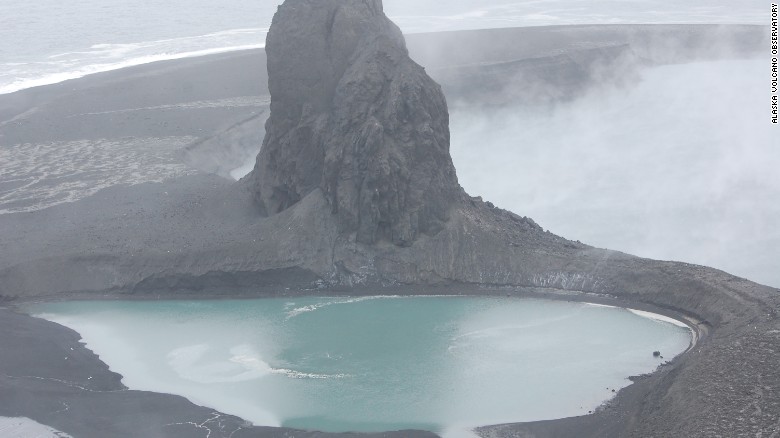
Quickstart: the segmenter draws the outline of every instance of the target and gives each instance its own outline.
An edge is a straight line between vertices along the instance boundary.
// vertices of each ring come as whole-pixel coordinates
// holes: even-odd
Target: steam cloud
[[[644,69],[640,82],[623,87],[595,89],[575,101],[543,110],[517,107],[484,112],[457,106],[451,117],[452,151],[460,182],[471,195],[480,195],[506,209],[532,217],[544,227],[567,238],[656,259],[677,260],[712,266],[767,284],[780,287],[780,230],[776,224],[780,213],[780,150],[772,140],[772,126],[766,121],[768,89],[763,79],[767,69],[764,59],[703,62]]]

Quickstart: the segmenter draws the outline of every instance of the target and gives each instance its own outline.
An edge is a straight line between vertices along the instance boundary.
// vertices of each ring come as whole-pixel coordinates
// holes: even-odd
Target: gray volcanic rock
[[[354,235],[356,242],[370,244],[385,240],[400,246],[410,246],[421,233],[433,235],[442,229],[452,206],[462,194],[449,153],[449,119],[446,101],[440,87],[409,57],[401,30],[384,15],[381,0],[288,0],[277,11],[267,41],[267,48],[271,115],[266,126],[267,133],[254,170],[247,178],[258,202],[267,215],[274,215],[289,208],[317,189],[322,191],[338,221],[341,234]]]

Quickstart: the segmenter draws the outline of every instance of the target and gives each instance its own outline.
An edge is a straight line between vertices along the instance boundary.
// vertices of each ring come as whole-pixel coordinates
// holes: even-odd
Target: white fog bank
[[[677,260],[711,266],[769,285],[780,286],[780,201],[780,147],[776,137],[780,132],[769,123],[768,60],[712,61],[645,69],[642,81],[624,88],[594,91],[587,96],[548,111],[513,108],[490,112],[455,109],[451,117],[452,153],[461,184],[471,195],[480,195],[498,206],[528,216],[556,234],[597,246],[657,259]]]

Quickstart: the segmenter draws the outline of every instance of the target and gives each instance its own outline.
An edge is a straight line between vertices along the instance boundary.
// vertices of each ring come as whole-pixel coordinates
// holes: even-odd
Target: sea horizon
[[[185,8],[175,2],[162,6],[146,6],[150,21],[142,23],[136,22],[139,7],[111,0],[111,4],[100,3],[95,0],[82,0],[66,5],[45,2],[35,5],[5,5],[0,8],[0,25],[5,29],[0,42],[0,94],[8,94],[25,89],[58,83],[94,74],[161,61],[195,57],[242,50],[263,48],[270,23],[279,2],[242,0],[228,8],[215,9],[206,3],[196,3]],[[390,18],[397,22],[405,34],[465,30],[562,25],[639,24],[763,24],[764,5],[757,1],[746,2],[739,11],[727,10],[724,0],[704,7],[674,8],[664,9],[665,0],[652,0],[646,3],[644,9],[615,7],[606,1],[599,1],[585,13],[572,1],[555,4],[544,1],[529,5],[515,1],[497,0],[488,4],[474,0],[463,0],[444,5],[406,0],[385,0],[385,8]],[[174,21],[159,19],[181,13]]]

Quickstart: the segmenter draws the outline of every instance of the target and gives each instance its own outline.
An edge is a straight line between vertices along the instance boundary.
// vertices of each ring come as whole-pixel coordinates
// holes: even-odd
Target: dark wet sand
[[[215,134],[260,124],[268,109],[264,52],[248,51],[150,64],[0,96],[0,149],[12,151],[28,144],[35,160],[4,166],[0,188],[17,196],[0,207],[20,212],[0,215],[0,295],[9,307],[37,300],[84,298],[172,298],[312,294],[321,261],[308,250],[321,237],[305,232],[326,217],[294,221],[288,215],[257,222],[249,196],[219,174],[234,164],[234,153],[222,154]],[[545,294],[567,289],[572,298],[613,303],[699,320],[709,334],[692,350],[650,376],[640,377],[595,415],[558,420],[481,428],[482,437],[567,436],[770,436],[780,430],[780,292],[712,269],[685,264],[642,260],[604,251],[604,277],[616,279],[611,289],[543,280]],[[593,63],[629,59],[634,69],[647,62],[662,63],[727,56],[748,56],[762,50],[763,31],[758,27],[637,26],[576,26],[409,36],[409,46],[414,58],[440,81],[452,105],[494,105],[496,94],[537,105],[568,98],[594,84],[596,79],[585,74]],[[160,437],[339,436],[246,426],[240,419],[197,406],[178,396],[127,390],[99,359],[80,344],[77,332],[6,309],[0,311],[0,416],[24,416],[77,437]],[[174,143],[181,144],[153,161],[180,168],[181,172],[161,169],[137,177],[124,169],[147,166],[144,156]],[[402,286],[401,293],[451,293],[461,286]],[[575,269],[600,250],[583,249],[576,258],[558,262],[562,271]],[[507,288],[497,292],[471,284],[459,289],[465,293],[527,294],[527,289]],[[274,230],[294,226],[298,232],[282,242],[274,239]],[[104,188],[96,193],[68,185],[87,179]],[[673,41],[680,46],[668,53],[655,53],[657,40]],[[528,95],[516,82],[537,84],[545,92]],[[329,289],[329,293],[366,294],[365,288]],[[17,190],[19,176],[32,179],[25,190]],[[162,183],[130,184],[161,175]],[[73,163],[84,155],[101,157],[94,162]],[[394,436],[429,436],[428,432],[403,432]],[[303,260],[304,269],[289,266],[292,260]],[[399,293],[390,288],[369,293]],[[75,170],[56,174],[65,165]]]

